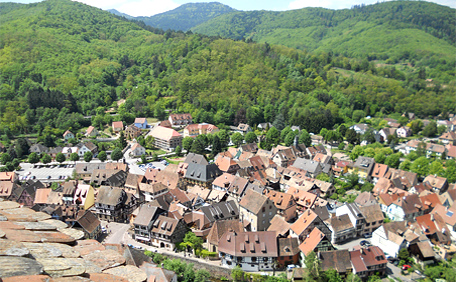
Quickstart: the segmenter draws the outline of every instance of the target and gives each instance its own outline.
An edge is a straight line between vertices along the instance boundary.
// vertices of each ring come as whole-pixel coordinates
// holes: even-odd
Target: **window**
[[[265,212],[265,207],[263,207],[262,210],[263,214]],[[263,216],[264,216],[265,215],[263,215]]]

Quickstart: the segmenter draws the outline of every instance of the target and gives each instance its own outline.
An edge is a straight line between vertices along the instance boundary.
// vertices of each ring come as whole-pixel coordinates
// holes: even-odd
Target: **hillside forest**
[[[212,123],[222,128],[246,122],[252,126],[269,121],[281,129],[288,125],[297,125],[309,132],[318,133],[323,128],[332,129],[343,123],[353,124],[365,117],[399,116],[404,113],[412,112],[421,118],[447,115],[456,109],[454,57],[437,58],[432,54],[428,57],[412,53],[396,58],[397,62],[380,61],[375,57],[350,55],[332,51],[318,50],[311,51],[242,39],[236,40],[187,32],[157,29],[71,0],[49,0],[38,3],[22,5],[0,2],[0,136],[4,141],[21,134],[46,134],[57,136],[67,129],[78,130],[91,124],[100,128],[114,120],[122,120],[128,124],[132,123],[135,117],[153,117],[163,121],[169,113],[191,113],[195,122]],[[435,30],[441,34],[452,49],[456,47],[447,38],[455,38],[454,30],[442,30],[435,26]]]

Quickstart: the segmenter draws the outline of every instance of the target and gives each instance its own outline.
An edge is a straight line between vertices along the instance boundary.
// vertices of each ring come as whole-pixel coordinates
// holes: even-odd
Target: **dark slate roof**
[[[90,211],[91,210],[88,210],[84,211],[80,211],[79,215],[78,216],[77,221],[81,227],[89,233],[92,233],[101,223],[97,216]]]
[[[322,270],[325,271],[331,269],[336,269],[339,273],[343,272],[342,273],[346,272],[352,268],[350,256],[348,249],[342,249],[344,250],[339,250],[320,252],[319,256]]]
[[[140,207],[139,212],[134,221],[134,224],[136,224],[144,226],[148,226],[158,212],[163,210],[158,207],[150,205],[145,204]]]
[[[322,170],[319,162],[302,158],[297,158],[295,162],[294,162],[292,166],[309,172],[311,173],[315,173]]]
[[[316,206],[318,207],[314,207],[312,210],[324,221],[330,218],[331,216],[329,212],[327,207],[325,206]]]
[[[194,180],[199,181],[207,182],[212,181],[216,178],[222,174],[222,173],[216,164],[212,164],[206,165],[194,163],[189,163],[188,167],[186,171],[185,178]]]
[[[123,194],[126,194],[123,190],[119,188],[106,186],[103,186],[99,188],[99,190],[96,201],[98,203],[109,205],[113,205],[114,206],[118,204],[119,200],[119,198],[124,198],[123,200],[126,200]]]
[[[119,187],[124,187],[128,174],[126,171],[120,170],[114,174],[108,178],[107,178],[106,182],[109,183],[110,186]]]
[[[197,164],[208,165],[208,163],[204,156],[202,155],[197,154],[193,153],[189,153],[186,158],[184,162],[185,163],[190,164],[192,163]]]
[[[200,207],[200,209],[205,215],[209,220],[211,222],[213,222],[219,220],[229,219],[234,217],[235,218],[239,216],[239,212],[238,208],[236,204],[233,200],[229,200],[231,201],[215,203],[213,205]]]

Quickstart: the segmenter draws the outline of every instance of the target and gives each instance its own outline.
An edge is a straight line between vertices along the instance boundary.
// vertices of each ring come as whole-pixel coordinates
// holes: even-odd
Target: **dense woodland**
[[[221,127],[246,122],[253,126],[263,122],[278,123],[280,130],[287,125],[298,125],[310,132],[318,133],[323,128],[331,129],[342,123],[353,123],[366,116],[384,116],[413,112],[420,117],[432,117],[454,111],[456,107],[454,69],[448,69],[451,59],[444,63],[427,62],[423,56],[415,66],[409,62],[407,68],[392,64],[379,64],[370,57],[349,57],[333,52],[299,50],[284,46],[204,36],[190,32],[164,31],[79,3],[66,0],[50,0],[39,3],[24,5],[0,3],[0,112],[1,116],[0,133],[3,139],[22,133],[58,132],[70,128],[77,130],[92,123],[100,128],[105,124],[119,119],[131,124],[136,116],[164,119],[169,111],[192,114],[195,122],[209,122]],[[446,25],[432,27],[448,45],[454,51],[454,30],[446,30]],[[104,113],[112,108],[120,115],[113,116]],[[420,2],[403,2],[408,4],[425,5]],[[373,9],[381,4],[358,9]],[[84,119],[83,115],[92,115],[92,119]],[[443,16],[448,9],[442,6]],[[126,102],[117,106],[122,98]],[[412,51],[409,58],[416,56]]]

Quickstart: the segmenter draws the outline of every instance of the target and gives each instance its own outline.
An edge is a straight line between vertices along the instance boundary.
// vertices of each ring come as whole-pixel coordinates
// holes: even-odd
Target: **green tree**
[[[141,157],[141,162],[144,164],[148,163],[147,162],[146,156],[147,155],[143,154],[139,157]]]
[[[360,110],[355,110],[352,115],[352,120],[355,122],[359,122],[363,117],[364,119],[365,115],[364,111]]]
[[[227,147],[230,140],[230,137],[227,131],[223,129],[216,133],[216,134],[219,138],[221,142],[223,148]]]
[[[418,177],[427,176],[429,173],[429,162],[428,158],[424,157],[420,157],[413,162],[410,168],[411,171],[417,173]]]
[[[400,163],[399,168],[400,169],[406,171],[410,171],[412,163],[410,160],[407,159],[405,160],[404,161]]]
[[[285,127],[280,133],[280,138],[282,142],[284,142],[286,137],[288,134],[288,133],[292,132],[291,127],[289,126]]]
[[[413,135],[417,135],[422,129],[423,127],[423,123],[422,121],[418,119],[419,120],[415,120],[411,122],[410,127],[411,130]]]
[[[105,151],[101,151],[97,154],[99,155],[97,156],[100,161],[103,162],[107,160],[107,153]]]
[[[440,135],[441,135],[447,131],[447,127],[444,125],[439,125],[437,128],[437,134]]]
[[[121,159],[123,157],[122,150],[118,148],[116,148],[112,151],[111,155],[111,159],[114,161],[117,161]]]
[[[240,133],[239,132],[235,132],[231,137],[231,139],[233,143],[236,147],[238,147],[242,144],[244,140],[244,136]]]
[[[375,154],[374,158],[376,163],[380,163],[381,164],[385,162],[386,158],[385,154],[381,152],[379,152]]]
[[[34,164],[39,162],[39,157],[37,153],[34,152],[32,153],[28,156],[28,162]]]
[[[56,156],[56,161],[60,163],[63,163],[66,159],[65,155],[62,153],[58,153]]]
[[[273,127],[271,128],[270,128],[266,134],[266,139],[271,145],[275,145],[279,144],[280,138],[280,132],[276,129],[278,128]]]
[[[412,151],[406,156],[406,160],[407,159],[413,162],[415,160],[419,157],[420,157],[417,153],[416,151]]]
[[[362,280],[358,275],[351,273],[350,272],[347,276],[346,280],[344,281],[349,282],[362,282]]]
[[[212,158],[214,157],[221,152],[222,152],[222,144],[218,135],[215,135],[212,140],[211,156]]]
[[[429,168],[429,172],[427,172],[431,175],[444,176],[444,171],[445,173],[442,163],[438,160],[437,160],[430,163]]]
[[[47,154],[43,154],[41,158],[41,162],[45,164],[47,164],[51,162],[52,160],[51,156]]]
[[[85,162],[89,162],[91,161],[93,157],[93,153],[89,151],[88,151],[86,152],[85,152],[83,157]]]
[[[6,163],[11,161],[10,155],[6,153],[3,153],[0,158],[2,164],[5,165],[6,165]]]
[[[363,155],[364,151],[364,148],[359,145],[356,145],[353,149],[350,155],[350,159],[352,160],[356,160],[359,156]]]
[[[200,269],[196,271],[195,276],[195,282],[205,282],[209,281],[209,280],[211,276],[209,272],[207,270],[203,269]]]
[[[191,147],[192,149],[192,145],[194,141],[194,139],[192,137],[188,136],[184,138],[183,137],[182,144],[183,149],[185,149],[187,153],[190,152]]]
[[[201,250],[203,245],[203,239],[200,237],[196,236],[193,232],[190,231],[185,234],[183,241],[183,242],[188,244],[194,251],[199,250]]]
[[[240,268],[242,267],[237,266],[231,270],[231,276],[235,282],[243,282],[244,280],[245,272]]]
[[[144,142],[145,148],[149,149],[153,149],[155,148],[154,143],[155,145],[155,139],[154,137],[149,135],[145,139],[145,144]]]
[[[329,178],[328,174],[324,173],[321,173],[315,178],[322,181],[329,182],[331,181],[330,176]]]
[[[121,131],[118,139],[118,144],[120,149],[124,149],[127,145],[127,141],[124,135],[124,133],[125,132]]]
[[[253,143],[257,143],[258,139],[257,141],[257,135],[252,131],[250,132],[248,132],[245,136],[245,140],[247,144]]]
[[[291,146],[293,143],[297,134],[298,133],[294,131],[290,131],[286,136],[284,141],[286,146]]]
[[[305,258],[304,263],[308,272],[308,280],[313,281],[318,281],[320,280],[322,271],[321,272],[320,262],[316,255],[314,251],[310,251]]]
[[[405,260],[403,261],[408,262],[410,257],[410,255],[407,249],[405,248],[403,248],[399,250],[398,257],[401,260]]]
[[[393,168],[398,168],[398,167],[400,163],[400,159],[401,155],[400,153],[395,153],[397,154],[392,154],[387,157],[386,158],[384,163],[390,167]]]
[[[178,156],[180,156],[182,152],[182,150],[181,146],[177,145],[179,146],[176,146],[175,150],[175,154]]]
[[[71,161],[75,162],[79,160],[79,155],[76,153],[71,153],[70,156],[70,161]]]
[[[347,129],[345,136],[347,142],[354,145],[359,144],[360,140],[360,138],[359,136],[354,129],[349,129],[351,128]]]
[[[446,167],[444,175],[448,182],[451,183],[455,183],[456,181],[456,162],[453,160],[451,159],[446,161]]]
[[[424,128],[422,132],[423,135],[428,137],[432,137],[436,136],[438,132],[437,123],[433,121],[424,127]]]
[[[338,270],[332,269],[330,269],[326,271],[325,270],[324,275],[325,277],[327,282],[343,282],[343,280],[337,271]]]
[[[308,130],[303,129],[299,138],[299,143],[301,144],[305,144],[305,146],[311,146],[311,135],[306,131]]]
[[[282,113],[279,113],[276,117],[273,123],[273,127],[277,129],[277,130],[281,130],[285,128],[285,119]]]

